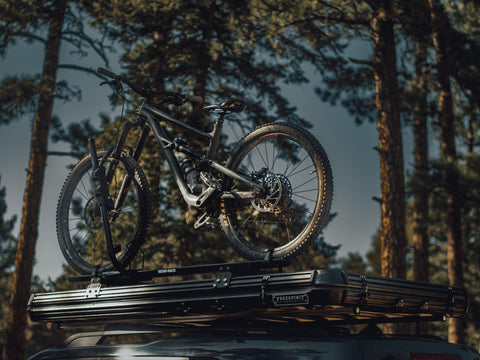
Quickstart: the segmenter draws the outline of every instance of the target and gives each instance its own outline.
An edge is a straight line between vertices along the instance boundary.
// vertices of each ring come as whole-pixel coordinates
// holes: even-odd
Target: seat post
[[[211,136],[209,147],[207,153],[207,159],[209,159],[213,160],[215,155],[217,152],[219,143],[220,143],[222,129],[224,120],[225,112],[219,112],[219,114],[212,131]]]

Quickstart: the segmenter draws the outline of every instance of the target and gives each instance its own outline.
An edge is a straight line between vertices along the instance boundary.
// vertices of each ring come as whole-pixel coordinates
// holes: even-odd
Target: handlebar
[[[138,86],[134,83],[106,69],[100,67],[96,70],[99,73],[114,80],[122,82],[129,86],[131,89],[140,95],[147,98],[158,95],[172,95],[180,97],[185,102],[187,101],[193,103],[203,104],[203,98],[199,96],[193,95],[186,95],[177,93],[161,92],[155,92],[151,90],[142,88]]]
[[[97,72],[101,74],[111,78],[113,79],[117,79],[117,75],[114,73],[110,71],[100,67],[97,70]]]

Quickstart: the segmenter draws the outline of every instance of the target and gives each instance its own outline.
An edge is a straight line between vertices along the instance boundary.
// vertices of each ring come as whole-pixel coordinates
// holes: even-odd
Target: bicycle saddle
[[[242,101],[238,100],[229,100],[229,101],[222,103],[220,107],[225,111],[232,112],[240,112],[244,110],[245,105]]]
[[[234,112],[240,112],[244,110],[245,105],[242,101],[238,100],[230,100],[228,101],[223,103],[219,105],[218,104],[214,105],[211,105],[204,107],[204,110],[210,111],[213,110],[219,110],[225,112],[233,113]]]

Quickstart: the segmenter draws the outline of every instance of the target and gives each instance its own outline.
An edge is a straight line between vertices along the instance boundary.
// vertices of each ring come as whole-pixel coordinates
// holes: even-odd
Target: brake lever
[[[179,94],[167,94],[160,102],[160,104],[168,104],[176,106],[180,106],[184,104],[185,104],[186,100],[183,95]]]
[[[109,81],[104,81],[100,83],[100,86],[107,85],[109,85],[119,94],[123,92],[123,88],[120,80],[116,79]]]

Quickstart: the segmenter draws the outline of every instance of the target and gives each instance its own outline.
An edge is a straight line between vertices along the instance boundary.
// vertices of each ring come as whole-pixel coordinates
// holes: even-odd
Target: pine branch
[[[101,75],[95,70],[91,68],[85,67],[79,65],[69,64],[60,64],[59,63],[58,68],[75,70],[80,71],[81,71],[92,74],[103,80],[105,78]]]
[[[99,46],[97,42],[82,32],[68,31],[64,31],[62,34],[62,38],[66,41],[72,44],[76,47],[81,51],[82,43],[88,44],[89,48],[93,50],[104,62],[106,67],[108,67],[109,62],[104,50],[103,46]]]
[[[356,59],[349,57],[349,61],[356,64],[365,65],[373,67],[374,66],[374,62],[373,61],[365,60]]]
[[[46,44],[47,40],[43,38],[36,34],[27,32],[14,32],[10,34],[9,33],[9,37],[22,37],[33,40],[36,40],[44,44]]]

